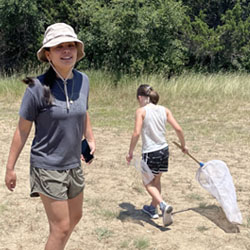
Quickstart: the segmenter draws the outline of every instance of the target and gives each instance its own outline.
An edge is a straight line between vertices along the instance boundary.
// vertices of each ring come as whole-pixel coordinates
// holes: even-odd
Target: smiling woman
[[[29,85],[25,91],[19,113],[20,116],[18,125],[14,134],[6,167],[6,171],[5,182],[8,189],[12,192],[16,185],[16,175],[14,170],[16,162],[29,135],[34,122],[36,127],[35,134],[31,148],[30,165],[30,184],[31,188],[30,197],[36,197],[40,196],[42,201],[49,221],[50,231],[47,243],[45,249],[50,250],[58,249],[63,250],[75,226],[81,218],[82,213],[83,190],[85,185],[81,162],[84,158],[81,155],[81,142],[83,138],[87,139],[92,155],[95,151],[95,142],[89,116],[87,111],[88,107],[89,83],[87,75],[78,71],[74,67],[76,62],[83,58],[84,54],[84,46],[82,41],[78,40],[76,35],[72,27],[63,23],[57,23],[48,27],[44,35],[43,45],[37,53],[38,59],[43,62],[48,62],[50,66],[46,73],[35,78],[28,77],[23,81]]]
[[[68,74],[74,66],[76,62],[77,58],[77,50],[76,46],[77,46],[75,42],[65,42],[67,43],[62,43],[53,47],[49,48],[46,49],[45,54],[46,57],[51,64],[53,62],[54,67],[57,69],[64,78],[67,78]]]

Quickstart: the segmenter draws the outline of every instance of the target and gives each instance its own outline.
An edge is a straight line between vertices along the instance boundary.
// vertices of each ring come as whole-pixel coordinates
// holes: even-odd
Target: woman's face
[[[50,48],[48,51],[45,51],[45,54],[48,60],[52,62],[55,68],[60,71],[66,71],[73,68],[76,62],[77,58],[77,50],[76,43],[74,42],[65,42]]]

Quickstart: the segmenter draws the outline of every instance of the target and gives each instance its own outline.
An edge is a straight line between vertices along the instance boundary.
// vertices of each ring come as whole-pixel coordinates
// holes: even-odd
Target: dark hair
[[[137,98],[138,100],[138,96],[145,96],[150,98],[150,102],[154,104],[157,104],[159,100],[159,96],[157,92],[154,90],[153,89],[150,85],[146,84],[143,84],[139,86],[137,90]]]
[[[47,105],[51,105],[53,100],[53,97],[51,92],[51,88],[56,79],[56,74],[52,67],[50,67],[47,71],[44,76],[44,80],[43,84],[44,90],[44,98],[45,102]],[[34,78],[32,77],[26,77],[26,78],[22,80],[25,84],[32,85],[34,84]]]

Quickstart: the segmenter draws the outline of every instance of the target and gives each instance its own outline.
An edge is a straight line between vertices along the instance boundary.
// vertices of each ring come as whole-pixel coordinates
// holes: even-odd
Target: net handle
[[[191,158],[197,163],[201,166],[205,165],[204,164],[200,162],[188,152],[187,151],[187,155]],[[178,142],[173,141],[174,144],[181,149],[182,149],[180,144],[176,143]]]

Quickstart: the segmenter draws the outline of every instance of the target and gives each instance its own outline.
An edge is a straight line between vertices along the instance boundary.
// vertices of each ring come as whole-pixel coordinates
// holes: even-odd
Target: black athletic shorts
[[[169,151],[168,146],[158,151],[156,151],[147,153],[143,153],[142,155],[142,159],[146,162],[149,167],[154,175],[156,175],[163,172],[167,172],[168,171],[168,167]]]

